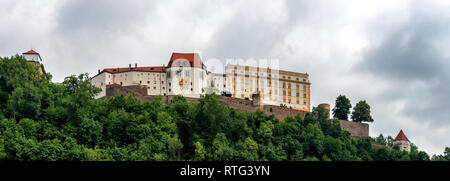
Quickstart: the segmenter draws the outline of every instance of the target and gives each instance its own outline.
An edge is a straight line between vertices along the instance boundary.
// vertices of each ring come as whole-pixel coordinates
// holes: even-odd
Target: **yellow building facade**
[[[231,93],[232,97],[247,99],[245,98],[251,99],[252,95],[259,92],[263,104],[276,105],[282,105],[290,108],[307,111],[311,111],[310,98],[310,87],[311,85],[308,74],[265,68],[248,66],[234,65],[227,65],[225,69],[226,73],[226,91]]]

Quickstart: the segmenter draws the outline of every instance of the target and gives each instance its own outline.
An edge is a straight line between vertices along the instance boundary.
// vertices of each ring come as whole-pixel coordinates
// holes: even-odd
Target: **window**
[[[142,84],[142,81],[140,81],[140,84]]]
[[[307,98],[305,93],[304,95],[303,93],[303,98]]]
[[[154,90],[156,90],[156,87],[154,87]]]
[[[150,81],[147,81],[147,84],[150,84]]]

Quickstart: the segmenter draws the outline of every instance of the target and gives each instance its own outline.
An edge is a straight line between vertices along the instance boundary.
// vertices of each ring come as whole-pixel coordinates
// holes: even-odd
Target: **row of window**
[[[152,73],[152,77],[153,76],[157,75],[155,76],[159,77],[159,73]],[[144,76],[144,73],[138,73],[135,75],[139,76],[142,75],[140,76]],[[117,76],[121,77],[123,76],[121,75],[127,76],[129,75],[125,73],[126,74],[120,74]],[[115,73],[113,76],[114,79],[116,77]],[[108,75],[108,78],[111,78],[111,75]],[[147,73],[148,76],[150,76],[150,73]],[[165,77],[164,73],[163,75],[160,76]]]

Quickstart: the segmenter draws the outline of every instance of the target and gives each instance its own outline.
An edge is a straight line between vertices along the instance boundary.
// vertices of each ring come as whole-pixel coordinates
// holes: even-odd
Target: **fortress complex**
[[[310,83],[308,74],[259,67],[255,67],[229,64],[225,66],[225,74],[209,73],[198,53],[173,53],[170,58],[167,66],[138,67],[137,64],[122,68],[107,68],[99,71],[91,80],[92,84],[102,89],[101,93],[95,98],[101,98],[107,95],[106,91],[108,86],[144,86],[147,90],[147,95],[181,95],[187,97],[198,98],[211,90],[219,94],[225,94],[232,97],[251,100],[257,94],[260,99],[262,104],[271,105],[283,105],[299,110],[310,111],[311,107],[310,102]]]

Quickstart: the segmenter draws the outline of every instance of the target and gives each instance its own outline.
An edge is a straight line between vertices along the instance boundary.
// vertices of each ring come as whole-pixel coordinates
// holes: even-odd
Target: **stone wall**
[[[255,112],[259,110],[263,111],[266,115],[273,115],[276,119],[283,120],[289,116],[294,117],[300,114],[303,118],[308,112],[305,111],[292,109],[273,105],[259,105],[255,106],[252,101],[243,99],[228,97],[224,96],[220,96],[220,101],[225,105],[233,109],[245,111]],[[127,95],[131,93],[136,98],[142,102],[153,101],[157,96],[153,95],[146,95],[147,93],[146,88],[141,86],[123,86],[118,85],[116,86],[108,86],[106,90],[106,97],[114,96],[120,94]],[[360,123],[342,120],[340,120],[340,124],[343,130],[349,131],[352,136],[361,137],[369,137],[369,125],[365,123]],[[166,104],[172,101],[175,96],[171,95],[162,96],[162,102]],[[195,103],[199,100],[196,98],[185,97],[188,103]]]
[[[106,97],[111,97],[120,94],[126,96],[130,94],[135,95],[133,96],[137,98],[139,97],[146,96],[147,94],[147,86],[136,85],[130,86],[122,86],[114,84],[112,85],[107,85],[106,88]]]
[[[344,120],[339,120],[341,125],[342,129],[347,131],[350,132],[351,135],[357,137],[369,137],[369,125],[365,123],[361,123]]]

